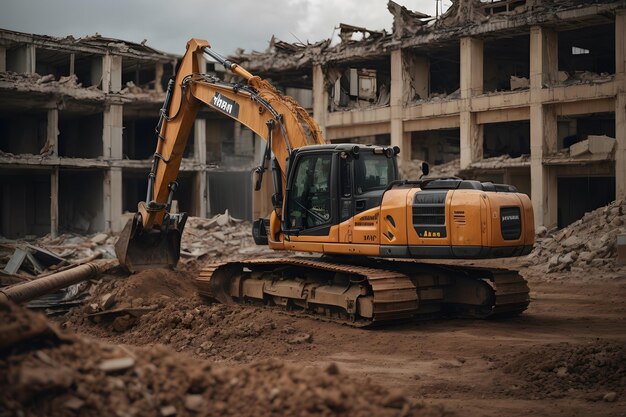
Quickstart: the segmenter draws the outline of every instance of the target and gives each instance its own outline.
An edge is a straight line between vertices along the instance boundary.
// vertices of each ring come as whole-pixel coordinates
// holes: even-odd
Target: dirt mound
[[[198,297],[193,282],[196,272],[174,271],[160,269],[143,271],[125,278],[110,277],[95,287],[94,293],[84,305],[71,311],[67,316],[60,318],[64,326],[92,336],[106,339],[111,342],[140,346],[161,343],[180,351],[188,352],[200,357],[236,361],[248,361],[250,357],[255,357],[260,349],[273,352],[278,355],[297,349],[309,349],[313,340],[311,330],[300,330],[308,324],[273,309],[251,306],[214,304]],[[245,343],[253,338],[255,343]]]
[[[616,240],[617,235],[626,233],[626,200],[614,202],[606,206],[585,214],[583,218],[551,235],[546,235],[545,228],[538,228],[538,238],[533,251],[527,258],[529,264],[537,267],[548,273],[567,271],[583,272],[588,271],[594,271],[594,278],[598,277],[597,271],[608,272],[618,272],[623,269],[616,262]]]
[[[141,346],[159,343],[167,345],[178,351],[185,351],[202,358],[209,358],[241,362],[257,356],[259,351],[272,352],[276,357],[297,349],[306,350],[311,348],[314,336],[310,329],[302,330],[308,323],[273,309],[252,306],[209,304],[195,297],[183,297],[175,299],[162,300],[154,308],[135,317],[122,311],[122,314],[97,320],[98,316],[90,316],[84,311],[77,310],[65,319],[64,327],[72,328],[82,333],[105,339],[111,342]],[[150,302],[144,298],[144,304]]]
[[[123,280],[114,281],[115,286],[114,293],[118,300],[127,302],[141,298],[149,300],[162,297],[172,298],[193,297],[196,292],[193,282],[193,276],[191,273],[174,271],[167,269],[150,269],[134,274]],[[106,290],[104,288],[99,291]]]
[[[331,364],[325,370],[288,365],[277,359],[255,362],[245,366],[222,366],[173,352],[162,346],[132,349],[110,345],[87,339],[75,337],[61,345],[52,338],[47,346],[37,348],[14,344],[6,346],[0,357],[0,407],[11,415],[34,416],[38,415],[61,416],[77,414],[83,416],[184,416],[212,415],[229,416],[294,416],[317,415],[386,416],[434,416],[451,415],[440,408],[423,405],[410,400],[400,393],[394,393],[362,380],[357,381],[342,374],[336,365]],[[27,311],[5,307],[24,317],[24,322],[46,320]],[[3,324],[0,328],[4,335],[7,330]]]
[[[587,394],[586,399],[601,399],[607,392],[614,392],[617,396],[623,395],[626,390],[626,345],[622,342],[596,341],[591,343],[582,345],[573,345],[569,343],[552,344],[533,348],[516,355],[511,355],[507,358],[500,361],[499,365],[505,373],[516,376],[517,382],[521,381],[520,389],[524,390],[532,397],[536,398],[553,397],[558,398],[569,395],[577,391]]]

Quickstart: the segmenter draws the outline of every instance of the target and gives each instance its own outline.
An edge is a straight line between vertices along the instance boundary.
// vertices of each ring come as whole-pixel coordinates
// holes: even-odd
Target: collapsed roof
[[[611,22],[611,13],[626,6],[625,0],[541,0],[501,0],[490,2],[478,0],[454,0],[446,12],[436,18],[407,8],[389,0],[387,7],[393,18],[392,34],[340,23],[339,43],[334,45],[327,39],[314,43],[289,43],[273,38],[267,51],[246,53],[241,50],[231,58],[260,75],[283,74],[310,69],[314,64],[350,63],[387,56],[392,49],[407,48],[417,49],[448,44],[466,36],[488,36],[511,35],[527,30],[529,26],[558,24],[560,28],[577,28]],[[363,36],[361,40],[354,40],[352,34],[359,31]]]

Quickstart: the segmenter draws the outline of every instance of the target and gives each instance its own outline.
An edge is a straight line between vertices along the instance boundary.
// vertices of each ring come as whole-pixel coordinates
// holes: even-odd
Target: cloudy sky
[[[104,36],[139,42],[147,38],[147,45],[167,52],[183,54],[186,40],[192,37],[207,39],[218,52],[231,53],[237,48],[264,51],[272,34],[287,42],[308,41],[312,42],[331,37],[339,23],[347,23],[372,29],[391,29],[392,17],[386,8],[387,0],[228,0],[224,1],[194,0],[0,0],[0,27],[17,31],[58,36],[72,35],[78,37],[98,33]],[[436,0],[395,0],[409,9],[434,15]],[[444,0],[444,9],[450,5],[451,0]]]

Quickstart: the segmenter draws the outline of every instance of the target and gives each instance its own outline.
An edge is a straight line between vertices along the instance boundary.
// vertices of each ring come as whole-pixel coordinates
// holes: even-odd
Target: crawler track
[[[333,258],[293,258],[278,258],[255,259],[211,265],[201,270],[196,283],[200,295],[225,303],[242,302],[261,302],[283,306],[287,310],[298,310],[313,314],[318,317],[359,327],[416,319],[428,319],[446,317],[464,317],[481,318],[511,316],[518,315],[526,309],[529,303],[529,290],[526,282],[516,271],[403,261],[362,259],[352,263],[353,259]]]

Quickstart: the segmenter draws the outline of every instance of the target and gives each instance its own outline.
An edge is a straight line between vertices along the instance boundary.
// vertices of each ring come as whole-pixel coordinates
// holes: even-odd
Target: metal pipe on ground
[[[0,302],[5,302],[9,300],[16,303],[24,303],[49,293],[83,281],[87,280],[96,276],[100,273],[104,272],[119,265],[119,262],[115,259],[87,263],[73,268],[56,273],[31,281],[0,290]]]

